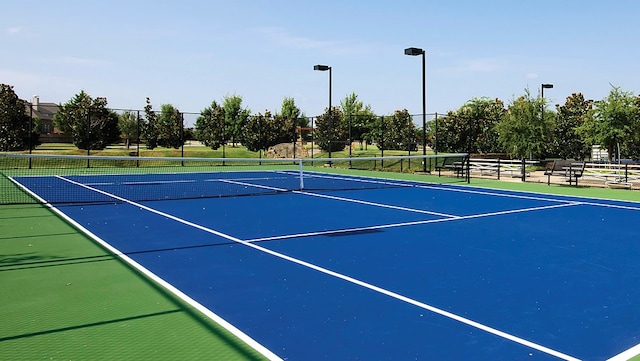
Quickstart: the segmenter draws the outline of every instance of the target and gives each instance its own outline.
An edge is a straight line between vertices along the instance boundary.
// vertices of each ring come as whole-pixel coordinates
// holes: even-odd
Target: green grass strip
[[[144,359],[163,360],[191,359],[260,360],[264,358],[225,330],[175,298],[110,254],[58,217],[46,207],[36,205],[0,206],[0,320],[0,360],[140,360]]]

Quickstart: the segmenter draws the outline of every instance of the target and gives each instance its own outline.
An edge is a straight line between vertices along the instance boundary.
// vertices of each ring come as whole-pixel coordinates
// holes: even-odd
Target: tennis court
[[[324,359],[339,360],[425,359],[474,360],[623,360],[634,356],[640,330],[640,309],[635,305],[640,295],[640,246],[633,223],[640,211],[639,203],[479,188],[458,184],[435,184],[292,169],[213,173],[115,174],[12,176],[12,180],[121,259],[239,337],[267,358],[294,360]],[[219,189],[225,188],[203,196],[203,189]],[[145,190],[153,188],[154,198]]]

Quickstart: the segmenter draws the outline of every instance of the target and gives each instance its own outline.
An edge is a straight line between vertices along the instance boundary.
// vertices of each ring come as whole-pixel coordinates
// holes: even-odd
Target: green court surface
[[[0,324],[0,360],[139,360],[143,359],[166,360],[189,359],[263,360],[261,355],[238,340],[228,332],[180,302],[95,244],[44,206],[34,205],[0,206]]]
[[[22,205],[0,206],[0,337],[0,360],[33,360],[38,359],[61,360],[135,360],[144,359],[165,360],[188,359],[243,360],[263,360],[263,356],[197,311],[191,308],[102,248],[59,217],[44,205]],[[621,190],[570,187],[528,183],[471,179],[472,186],[600,198],[640,201],[640,192]],[[383,173],[382,177],[416,180],[429,180],[431,176],[408,174]],[[329,169],[329,172],[369,175],[373,173]]]

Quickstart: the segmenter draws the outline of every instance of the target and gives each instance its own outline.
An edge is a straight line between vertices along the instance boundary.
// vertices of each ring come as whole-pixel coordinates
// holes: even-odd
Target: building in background
[[[72,142],[72,138],[56,128],[53,119],[59,108],[59,105],[55,103],[44,102],[40,102],[39,96],[33,96],[33,97],[31,102],[27,102],[27,107],[26,111],[28,115],[38,120],[40,134],[39,141],[43,143],[63,143]]]

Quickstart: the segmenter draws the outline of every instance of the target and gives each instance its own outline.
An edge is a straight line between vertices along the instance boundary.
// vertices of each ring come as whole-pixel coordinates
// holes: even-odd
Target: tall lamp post
[[[545,108],[544,89],[549,89],[553,88],[553,84],[543,83],[541,85],[541,97],[542,101],[541,118],[541,123],[544,123],[544,114]],[[526,172],[525,168],[526,164],[525,160],[526,156],[523,156],[522,167],[522,181],[525,182],[526,180]],[[531,155],[530,153],[530,157],[531,159]]]
[[[404,50],[404,55],[415,56],[422,55],[422,84],[423,106],[422,113],[423,117],[422,124],[423,135],[422,138],[423,156],[426,156],[426,70],[425,62],[426,64],[426,53],[423,49],[419,48],[411,47]],[[427,173],[426,172],[426,158],[422,160],[423,168],[423,172]]]
[[[553,84],[544,83],[542,84],[541,85],[541,92],[542,106],[541,119],[541,123],[544,123],[544,113],[546,106],[546,104],[544,96],[544,89],[549,89],[553,88]]]
[[[331,143],[333,132],[333,124],[331,104],[332,98],[331,94],[332,90],[332,67],[325,65],[315,65],[314,68],[315,71],[329,71],[329,109],[328,113],[329,119],[329,151],[328,156],[330,160],[332,158]]]

